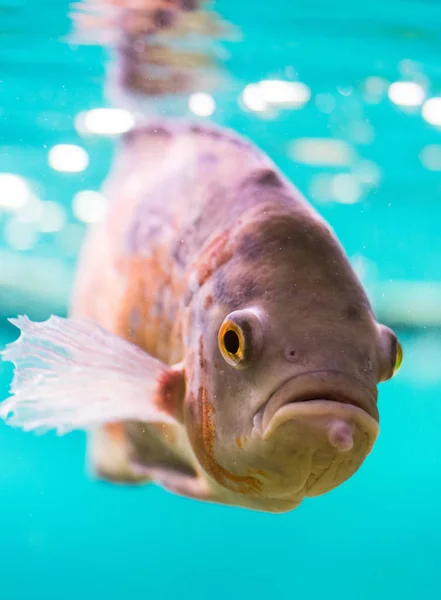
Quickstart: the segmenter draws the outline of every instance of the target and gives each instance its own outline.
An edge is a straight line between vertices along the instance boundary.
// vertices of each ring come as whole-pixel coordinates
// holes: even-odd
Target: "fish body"
[[[377,383],[391,378],[401,364],[402,350],[392,330],[377,323],[369,301],[343,250],[329,226],[264,153],[236,133],[211,125],[177,120],[143,121],[124,136],[103,191],[110,203],[106,220],[89,231],[81,254],[69,319],[54,317],[43,323],[33,323],[24,316],[14,320],[22,335],[1,354],[16,365],[10,397],[0,404],[0,417],[25,429],[87,430],[90,470],[101,479],[126,484],[156,482],[178,495],[268,512],[285,512],[296,508],[304,498],[326,493],[350,478],[364,462],[378,435]],[[158,44],[157,33],[176,34],[216,30],[198,10],[200,2],[89,0],[78,22],[90,29],[107,24],[117,59],[110,86],[117,92],[155,96],[187,92],[194,87],[199,67],[207,65],[200,55]]]
[[[306,495],[322,494],[353,475],[370,451],[377,435],[376,382],[392,375],[396,357],[395,336],[388,329],[377,325],[365,294],[330,228],[265,154],[233,132],[213,126],[174,121],[140,125],[126,136],[104,190],[111,204],[107,220],[91,231],[81,257],[71,315],[90,319],[168,365],[181,365],[185,400],[174,411],[176,423],[149,423],[133,420],[104,424],[90,433],[90,457],[94,473],[118,483],[157,481],[172,491],[197,498],[279,513],[296,507]],[[264,350],[247,368],[227,363],[219,348],[218,331],[229,314],[247,311],[264,324]],[[262,410],[284,385],[294,399],[297,389],[304,389],[306,412],[280,423],[276,432],[262,441]],[[164,387],[174,389],[179,379],[168,373]]]
[[[122,338],[126,338],[170,366],[186,359],[186,373],[192,372],[194,361],[204,361],[203,346],[191,333],[202,318],[191,299],[203,288],[203,320],[209,319],[211,312],[218,310],[222,274],[220,268],[231,259],[229,247],[230,232],[265,200],[264,195],[257,196],[252,193],[253,188],[265,190],[289,185],[268,157],[235,132],[217,127],[172,120],[141,125],[125,136],[117,160],[103,189],[111,206],[107,220],[90,232],[83,251],[71,311],[72,316],[92,319]],[[233,489],[225,489],[201,469],[183,424],[147,424],[132,422],[106,424],[91,434],[90,453],[94,471],[103,478],[121,482],[144,481],[157,477],[174,489],[176,480],[191,495],[196,479],[203,493],[225,502],[238,503]],[[293,208],[313,213],[298,192],[291,188]],[[201,427],[210,427],[214,418],[207,403]],[[198,347],[186,356],[184,349],[195,340]],[[203,373],[194,384],[194,390],[199,390]],[[250,286],[258,284],[249,273]]]

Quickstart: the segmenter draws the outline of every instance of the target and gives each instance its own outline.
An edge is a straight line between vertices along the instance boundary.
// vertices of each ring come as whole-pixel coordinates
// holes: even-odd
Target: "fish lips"
[[[341,415],[345,415],[363,425],[366,429],[378,432],[379,414],[377,406],[378,391],[375,387],[373,391],[357,379],[340,372],[323,370],[294,376],[282,384],[270,397],[254,416],[254,428],[261,439],[267,440],[280,425],[291,419],[295,419],[297,413],[304,414],[306,409],[316,413],[322,409],[327,410],[331,408]]]

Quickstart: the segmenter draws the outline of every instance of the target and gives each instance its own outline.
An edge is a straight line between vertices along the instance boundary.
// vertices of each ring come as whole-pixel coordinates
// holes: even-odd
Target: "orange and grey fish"
[[[402,351],[394,332],[376,322],[370,303],[343,250],[329,226],[263,152],[234,132],[214,126],[172,121],[141,124],[126,135],[104,189],[111,205],[107,220],[91,229],[82,253],[70,317],[34,323],[23,316],[13,321],[21,330],[21,337],[4,351],[4,358],[16,363],[11,397],[0,405],[4,419],[25,429],[88,430],[90,464],[97,477],[124,483],[157,482],[173,492],[198,499],[271,512],[292,511],[304,498],[326,493],[352,477],[370,452],[378,435],[377,383],[391,378],[401,363]]]
[[[175,493],[196,499],[270,512],[285,512],[296,508],[304,498],[324,494],[354,475],[371,451],[379,431],[377,384],[390,378],[400,366],[403,351],[394,333],[376,320],[367,297],[333,231],[264,152],[234,132],[212,125],[165,119],[140,122],[124,137],[103,191],[111,206],[105,221],[90,230],[82,252],[69,319],[54,317],[37,324],[24,317],[12,320],[22,332],[18,340],[7,347],[2,356],[16,364],[11,396],[0,405],[0,413],[8,423],[30,430],[87,430],[89,463],[95,476],[113,482],[137,484],[156,482]],[[116,84],[122,89],[151,95],[183,92],[193,85],[200,61],[185,54],[164,52],[153,33],[174,27],[183,10],[188,17],[199,3],[186,0],[89,0],[87,6],[107,18],[114,34],[121,75]],[[202,22],[194,15],[185,22],[190,31]]]

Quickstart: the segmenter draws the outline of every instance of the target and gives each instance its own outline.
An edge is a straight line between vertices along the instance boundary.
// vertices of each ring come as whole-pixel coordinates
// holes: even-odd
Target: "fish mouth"
[[[378,393],[376,388],[371,389],[354,377],[335,371],[315,371],[315,372],[298,375],[287,380],[274,392],[254,416],[254,428],[262,439],[267,439],[277,427],[291,418],[295,418],[296,412],[304,413],[306,407],[314,411],[318,411],[321,407],[327,410],[331,407],[340,414],[346,414],[370,430],[378,430],[379,414],[377,406]]]

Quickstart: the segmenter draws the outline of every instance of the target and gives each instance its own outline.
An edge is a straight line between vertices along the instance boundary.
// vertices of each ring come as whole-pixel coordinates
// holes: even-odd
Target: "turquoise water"
[[[373,1],[362,8],[354,2],[234,0],[218,0],[216,10],[242,30],[243,40],[224,43],[229,85],[213,93],[217,107],[212,119],[246,133],[269,153],[331,223],[368,288],[380,318],[397,329],[406,358],[398,377],[380,387],[381,435],[371,455],[356,476],[329,495],[307,501],[291,514],[273,516],[200,503],[175,497],[158,488],[126,489],[89,480],[84,469],[84,435],[77,433],[64,437],[30,435],[0,426],[0,600],[54,599],[185,598],[277,599],[300,598],[339,600],[440,598],[441,516],[441,403],[441,304],[438,300],[441,281],[441,157],[441,129],[424,119],[424,103],[408,109],[391,101],[386,91],[393,81],[411,81],[422,88],[426,100],[441,95],[441,8],[437,0],[420,2],[389,0]],[[85,226],[73,208],[73,196],[83,190],[98,190],[114,152],[114,140],[103,136],[84,136],[74,127],[77,113],[109,105],[103,93],[107,53],[99,46],[77,46],[64,41],[70,27],[66,1],[10,0],[0,3],[0,205],[2,200],[1,172],[21,176],[35,197],[59,205],[58,220],[24,218],[9,209],[0,211],[0,346],[15,335],[4,319],[21,311],[37,318],[64,313],[77,254]],[[301,108],[258,113],[245,110],[238,99],[246,85],[269,78],[303,81],[311,91],[311,99]],[[293,160],[290,148],[298,138],[342,140],[355,156],[336,164],[315,164]],[[89,167],[78,174],[55,171],[48,163],[48,151],[56,144],[78,144],[89,154]],[[356,183],[351,196],[337,194],[335,175],[349,175]],[[1,398],[5,395],[11,371],[6,364],[1,372]]]
[[[388,599],[439,599],[439,560],[441,549],[440,481],[441,477],[439,382],[435,374],[441,354],[434,358],[431,375],[424,361],[426,345],[432,344],[424,335],[402,334],[407,360],[415,365],[381,389],[382,430],[375,449],[361,470],[347,483],[326,496],[307,501],[295,512],[276,516],[211,505],[178,498],[152,486],[144,489],[126,489],[93,482],[84,477],[84,436],[76,433],[57,440],[53,435],[38,437],[0,428],[2,529],[0,574],[2,582],[1,599],[54,598],[191,598],[201,600],[208,598],[271,598]]]

